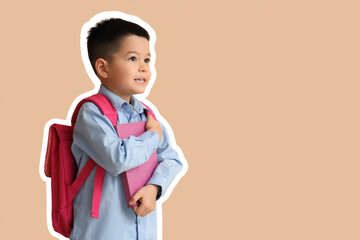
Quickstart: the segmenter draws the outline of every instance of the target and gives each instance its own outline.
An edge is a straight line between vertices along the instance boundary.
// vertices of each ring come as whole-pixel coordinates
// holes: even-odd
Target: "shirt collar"
[[[102,83],[100,86],[99,93],[103,95],[108,98],[111,103],[115,109],[119,110],[122,106],[124,104],[129,104],[123,99],[104,86]],[[145,110],[142,109],[149,109],[143,105],[137,98],[132,95],[131,94],[130,101],[130,106],[131,104],[133,108],[136,112],[141,113]]]

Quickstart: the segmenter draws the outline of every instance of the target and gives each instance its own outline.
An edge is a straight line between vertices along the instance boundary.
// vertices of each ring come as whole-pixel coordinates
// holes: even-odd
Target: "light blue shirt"
[[[72,150],[79,168],[79,173],[90,157],[106,170],[102,192],[98,219],[91,217],[92,200],[95,169],[91,174],[76,196],[73,203],[74,211],[74,226],[70,236],[70,240],[157,240],[157,207],[152,213],[144,217],[137,216],[132,208],[127,208],[121,173],[138,166],[145,162],[155,150],[157,151],[158,165],[148,183],[162,187],[157,196],[157,200],[164,195],[174,178],[181,170],[183,166],[176,151],[172,148],[170,139],[166,129],[160,121],[162,132],[161,142],[159,144],[159,134],[153,131],[147,131],[137,137],[131,136],[127,139],[119,139],[116,132],[109,119],[103,115],[94,103],[86,102],[80,109],[74,128]],[[130,104],[112,92],[101,84],[99,92],[108,98],[118,113],[118,124],[141,121],[147,121],[145,107],[136,97],[131,96]]]

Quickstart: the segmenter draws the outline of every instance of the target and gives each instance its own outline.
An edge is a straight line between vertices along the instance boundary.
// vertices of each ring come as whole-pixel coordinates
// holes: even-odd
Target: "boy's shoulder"
[[[101,112],[99,108],[95,103],[91,102],[84,102],[82,106],[80,107],[77,118],[78,120],[80,115],[81,116],[82,116],[86,114],[89,115],[97,114],[101,114]]]
[[[98,99],[93,102],[91,102],[95,99],[91,99],[91,101],[87,101],[83,102],[78,111],[76,118],[76,123],[79,120],[83,119],[83,121],[88,121],[85,119],[91,119],[94,115],[98,119],[107,119],[110,121],[115,121],[117,118],[117,111],[114,109],[109,109],[109,107]]]
[[[100,112],[100,110],[98,106],[94,103],[89,101],[85,102],[84,102],[79,111],[79,113],[82,111],[86,110],[84,109],[89,109],[94,110],[98,112]]]

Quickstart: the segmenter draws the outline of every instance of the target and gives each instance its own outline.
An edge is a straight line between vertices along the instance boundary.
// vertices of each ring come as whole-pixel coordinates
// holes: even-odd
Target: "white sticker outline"
[[[99,79],[96,75],[92,67],[88,56],[87,47],[87,39],[88,31],[98,23],[99,21],[110,18],[118,18],[135,23],[144,28],[150,35],[149,45],[151,57],[151,61],[149,63],[152,75],[148,85],[144,93],[140,94],[134,94],[136,98],[143,102],[151,108],[156,116],[166,129],[170,138],[172,148],[177,152],[183,167],[181,171],[176,176],[169,186],[165,194],[156,202],[157,216],[157,240],[162,240],[162,204],[168,199],[176,185],[188,170],[188,164],[180,147],[176,143],[175,137],[172,129],[166,120],[161,115],[156,107],[149,101],[145,98],[149,95],[151,89],[155,82],[156,76],[155,62],[156,62],[155,44],[156,40],[156,34],[149,24],[138,17],[118,11],[105,11],[95,15],[87,22],[82,27],[80,37],[80,47],[82,60],[86,71],[91,80],[94,84],[94,89],[79,95],[72,103],[67,114],[66,120],[53,118],[46,123],[44,127],[42,146],[39,168],[39,174],[43,181],[46,182],[46,210],[47,226],[51,235],[61,240],[65,240],[69,239],[56,232],[55,231],[52,226],[51,209],[51,179],[47,177],[44,172],[45,157],[47,148],[49,129],[52,124],[71,125],[71,118],[76,106],[82,99],[98,93],[101,83]]]

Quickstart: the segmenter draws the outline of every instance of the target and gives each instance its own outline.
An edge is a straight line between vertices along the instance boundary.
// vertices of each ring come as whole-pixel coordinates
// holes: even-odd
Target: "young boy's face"
[[[120,41],[120,50],[113,54],[113,58],[111,62],[107,62],[106,67],[107,73],[105,79],[102,79],[102,83],[110,90],[128,102],[129,102],[131,95],[143,93],[145,90],[151,77],[149,62],[150,61],[149,42],[146,38],[133,35],[128,35]]]

